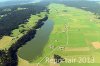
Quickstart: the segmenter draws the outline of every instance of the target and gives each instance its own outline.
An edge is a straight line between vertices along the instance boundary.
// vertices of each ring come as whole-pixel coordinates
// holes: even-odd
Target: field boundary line
[[[39,66],[40,63],[48,56],[52,53],[58,48],[60,47],[58,46],[54,49],[47,55],[42,59],[41,58],[40,62],[38,62],[37,66]]]

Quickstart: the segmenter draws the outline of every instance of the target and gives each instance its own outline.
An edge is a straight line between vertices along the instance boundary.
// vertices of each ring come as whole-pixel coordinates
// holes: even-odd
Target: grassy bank
[[[27,20],[29,21],[23,24],[20,24],[18,28],[13,30],[14,31],[12,31],[10,36],[3,36],[3,37],[0,41],[0,50],[9,49],[10,46],[11,48],[11,45],[17,41],[19,39],[26,34],[27,34],[28,31],[32,29],[36,29],[33,27],[35,27],[38,21],[39,20],[45,17],[46,13],[47,12],[42,12],[39,14],[35,15],[31,15],[29,19]]]

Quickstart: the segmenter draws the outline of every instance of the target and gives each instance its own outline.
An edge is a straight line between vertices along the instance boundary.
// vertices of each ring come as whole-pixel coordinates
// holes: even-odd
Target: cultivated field
[[[72,7],[64,6],[66,5],[51,3],[48,7],[50,10],[50,14],[48,14],[50,20],[53,20],[54,24],[54,27],[52,33],[50,34],[48,42],[45,47],[43,53],[43,55],[37,59],[37,60],[30,63],[29,64],[28,66],[46,66],[81,66],[79,65],[86,66],[99,66],[100,62],[100,19],[96,18],[98,17],[92,13],[88,11],[85,11],[81,9],[79,9]],[[53,58],[54,54],[55,54],[59,55],[65,59],[65,60],[58,64],[53,64],[55,63]],[[19,66],[21,66],[24,64],[19,63]],[[20,62],[24,61],[21,58]]]

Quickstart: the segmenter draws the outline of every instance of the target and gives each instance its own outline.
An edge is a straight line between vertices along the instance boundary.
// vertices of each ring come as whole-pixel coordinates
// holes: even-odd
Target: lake
[[[22,47],[18,50],[18,56],[22,58],[23,59],[27,60],[28,61],[32,61],[32,60],[37,58],[38,57],[42,55],[43,51],[44,48],[48,41],[50,33],[52,32],[54,23],[53,22],[52,20],[47,20],[41,28],[37,30],[35,37],[30,41],[29,41]]]

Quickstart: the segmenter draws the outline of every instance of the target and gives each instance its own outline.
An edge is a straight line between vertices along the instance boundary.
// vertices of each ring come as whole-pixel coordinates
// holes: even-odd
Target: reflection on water
[[[34,38],[30,41],[25,44],[27,45],[25,45],[19,49],[18,54],[18,56],[22,58],[23,59],[27,60],[28,61],[32,61],[33,59],[37,59],[35,58],[42,55],[42,53],[43,49],[48,41],[49,37],[50,34],[53,29],[53,25],[54,25],[52,21],[53,20],[47,20],[43,26],[37,31],[35,38]]]

